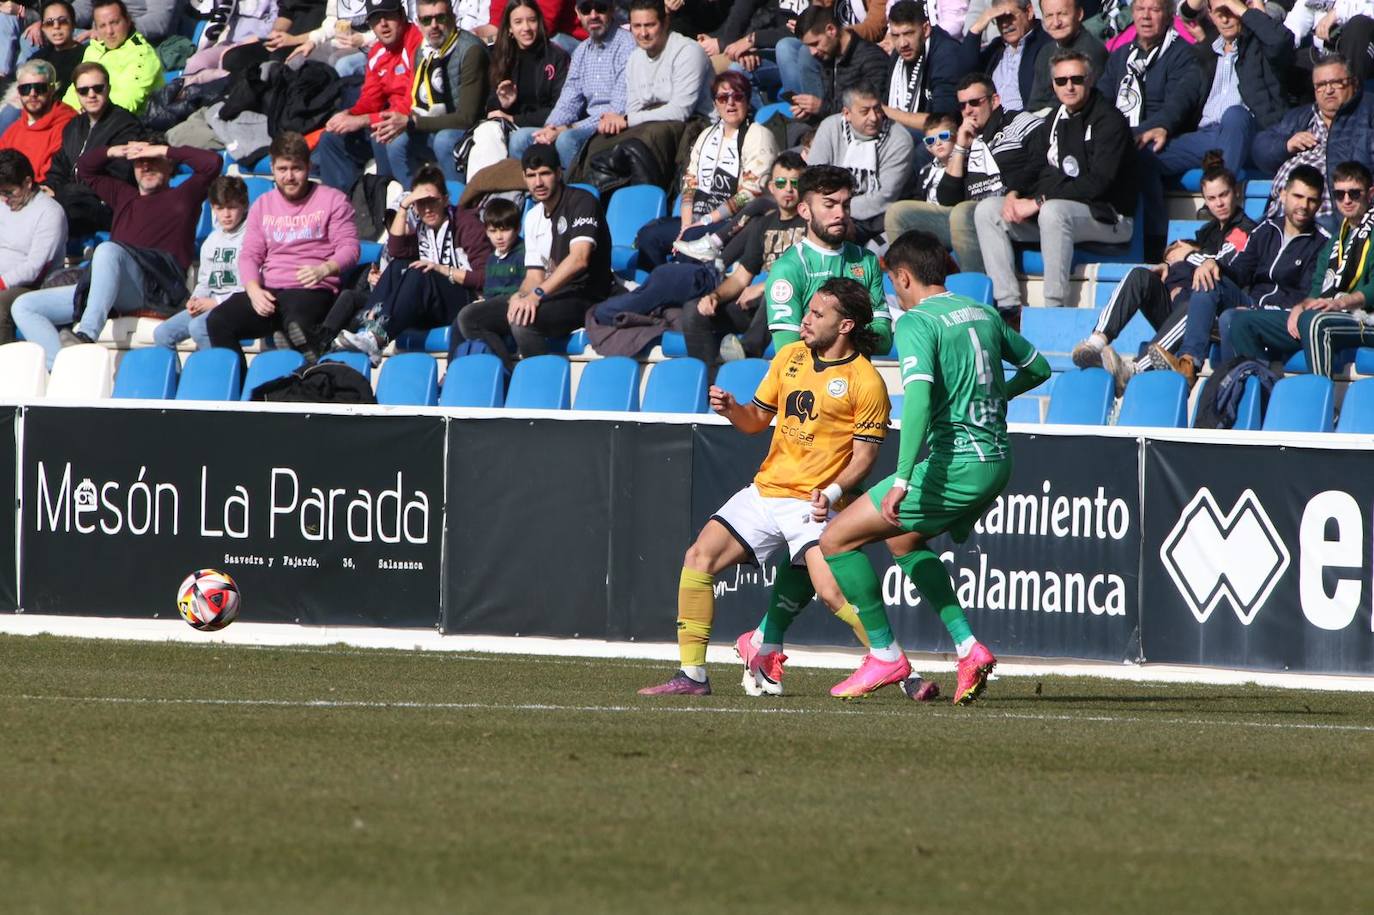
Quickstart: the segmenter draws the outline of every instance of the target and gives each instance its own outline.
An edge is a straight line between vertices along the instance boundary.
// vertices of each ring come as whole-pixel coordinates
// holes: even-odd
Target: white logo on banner
[[[1222,511],[1208,488],[1203,488],[1192,498],[1161,548],[1161,561],[1199,623],[1205,622],[1224,597],[1243,624],[1248,626],[1265,603],[1290,563],[1290,555],[1253,490],[1245,490],[1228,514]]]

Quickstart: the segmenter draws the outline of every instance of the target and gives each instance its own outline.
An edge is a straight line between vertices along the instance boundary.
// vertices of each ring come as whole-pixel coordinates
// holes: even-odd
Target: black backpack
[[[266,382],[254,389],[251,394],[252,401],[281,402],[368,404],[377,404],[369,380],[353,368],[338,362],[324,362],[305,366],[292,373]]]

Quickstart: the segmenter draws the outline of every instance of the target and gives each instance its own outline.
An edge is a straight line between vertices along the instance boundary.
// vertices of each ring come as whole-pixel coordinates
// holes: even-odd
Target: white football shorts
[[[763,497],[752,482],[733,496],[712,518],[724,525],[735,538],[750,551],[753,564],[760,565],[779,549],[786,546],[792,565],[805,566],[804,555],[809,548],[817,544],[826,523],[813,520],[811,502],[802,499]]]

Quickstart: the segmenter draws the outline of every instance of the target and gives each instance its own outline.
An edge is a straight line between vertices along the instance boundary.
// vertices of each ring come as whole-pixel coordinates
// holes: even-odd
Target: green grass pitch
[[[646,662],[326,649],[285,649],[0,636],[0,911],[28,912],[684,912],[1222,912],[1369,911],[1374,902],[1368,865],[1374,696],[1243,687],[1143,684],[1076,678],[1001,678],[972,709],[914,705],[894,689],[850,705],[825,695],[842,671],[790,670],[785,698],[759,701],[740,694],[735,667],[715,666],[715,697],[644,700],[633,691],[670,673],[669,665]]]

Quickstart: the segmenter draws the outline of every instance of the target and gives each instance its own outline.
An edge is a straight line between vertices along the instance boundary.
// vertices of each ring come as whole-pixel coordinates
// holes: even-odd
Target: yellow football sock
[[[836,617],[851,627],[859,641],[866,647],[870,647],[868,636],[859,618],[856,608],[851,603],[847,603],[833,613]]]
[[[704,667],[713,618],[714,604],[713,575],[685,568],[681,572],[679,588],[677,629],[681,663],[685,667]]]

